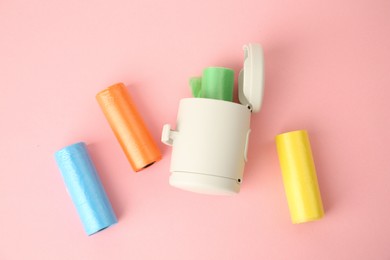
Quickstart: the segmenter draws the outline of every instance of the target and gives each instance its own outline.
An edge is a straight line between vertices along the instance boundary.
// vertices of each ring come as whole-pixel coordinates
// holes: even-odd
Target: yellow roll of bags
[[[303,130],[298,130],[277,135],[276,140],[277,150],[283,177],[284,186],[290,212],[292,222],[295,224],[316,220],[322,218],[324,214],[320,191],[319,188],[310,144],[307,131]]]

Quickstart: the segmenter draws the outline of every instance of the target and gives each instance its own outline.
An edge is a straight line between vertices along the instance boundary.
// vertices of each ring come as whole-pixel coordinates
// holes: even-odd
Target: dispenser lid
[[[264,85],[264,63],[263,52],[262,47],[258,44],[250,43],[243,46],[244,54],[244,67],[240,72],[238,80],[238,84],[239,100],[241,104],[245,105],[254,112],[258,112],[261,107],[263,97]]]

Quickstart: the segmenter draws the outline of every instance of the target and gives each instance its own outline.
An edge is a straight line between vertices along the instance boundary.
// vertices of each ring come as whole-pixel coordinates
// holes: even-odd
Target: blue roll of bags
[[[118,222],[117,219],[107,196],[102,185],[96,170],[86,148],[85,143],[79,142],[66,147],[60,150],[55,153],[55,158],[60,170],[68,192],[76,208],[85,230],[88,235],[92,235]]]

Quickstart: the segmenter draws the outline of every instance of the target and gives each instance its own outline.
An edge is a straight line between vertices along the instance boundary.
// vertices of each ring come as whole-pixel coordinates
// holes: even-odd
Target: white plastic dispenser
[[[243,47],[245,55],[244,66],[240,72],[238,80],[239,98],[240,104],[222,100],[203,98],[185,98],[180,101],[177,118],[176,129],[172,130],[169,124],[164,125],[162,133],[162,142],[172,147],[172,152],[170,170],[171,174],[169,181],[172,186],[185,190],[206,194],[225,195],[238,193],[242,182],[245,163],[247,159],[247,154],[250,131],[250,121],[251,113],[259,112],[262,103],[264,75],[263,51],[259,44],[248,44]]]

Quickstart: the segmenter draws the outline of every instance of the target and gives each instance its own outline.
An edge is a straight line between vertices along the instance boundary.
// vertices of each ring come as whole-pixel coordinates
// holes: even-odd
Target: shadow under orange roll
[[[162,158],[159,149],[148,130],[142,118],[138,112],[134,104],[123,83],[118,83],[100,92],[95,96],[102,110],[122,148],[134,171],[139,171],[151,165]]]

